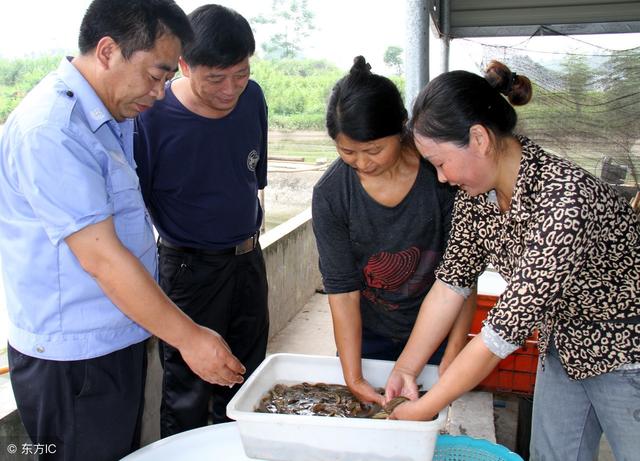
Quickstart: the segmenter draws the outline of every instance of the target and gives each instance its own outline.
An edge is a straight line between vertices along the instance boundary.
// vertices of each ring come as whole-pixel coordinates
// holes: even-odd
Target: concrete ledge
[[[263,250],[269,284],[270,338],[283,329],[313,295],[315,291],[321,284],[321,278],[318,266],[318,255],[311,220],[311,209],[309,208],[261,236],[260,241]]]

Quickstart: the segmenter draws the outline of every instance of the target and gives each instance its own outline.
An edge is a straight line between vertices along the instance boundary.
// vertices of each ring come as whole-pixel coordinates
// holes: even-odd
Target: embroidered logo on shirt
[[[247,166],[250,171],[255,172],[257,164],[260,158],[260,157],[258,153],[254,148],[249,154],[247,158]]]

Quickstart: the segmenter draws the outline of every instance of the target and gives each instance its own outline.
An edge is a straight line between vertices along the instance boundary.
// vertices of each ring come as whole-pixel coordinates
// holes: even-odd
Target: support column
[[[450,43],[450,0],[441,0],[440,4],[441,10],[440,15],[441,21],[442,43],[442,73],[449,71]]]
[[[407,41],[405,48],[406,52],[405,75],[405,104],[409,111],[416,96],[429,80],[429,30],[430,20],[428,8],[429,0],[406,0]]]

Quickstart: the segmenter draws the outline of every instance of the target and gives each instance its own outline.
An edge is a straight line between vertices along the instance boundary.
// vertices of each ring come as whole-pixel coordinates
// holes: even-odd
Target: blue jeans
[[[544,370],[538,365],[533,405],[532,432],[530,450],[530,461],[593,461],[597,453],[602,433],[605,433],[617,461],[631,461],[640,459],[640,369],[620,370],[581,380],[570,380],[561,365],[556,348],[551,344],[546,356]]]

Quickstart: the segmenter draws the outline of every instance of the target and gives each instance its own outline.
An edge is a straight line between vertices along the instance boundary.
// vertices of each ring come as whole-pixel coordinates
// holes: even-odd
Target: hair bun
[[[485,78],[491,86],[499,92],[507,97],[512,105],[525,105],[531,100],[532,94],[532,86],[530,81],[527,77],[511,71],[508,66],[496,60],[492,60],[487,67],[485,71]]]
[[[354,63],[349,73],[354,76],[359,75],[365,74],[366,75],[371,74],[371,64],[367,63],[364,57],[360,55],[354,58]]]

